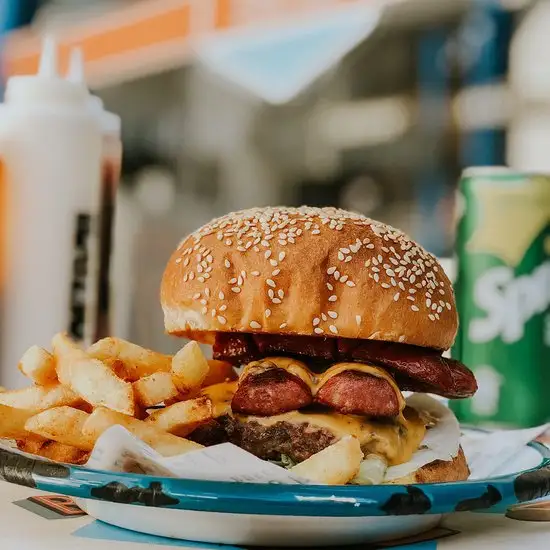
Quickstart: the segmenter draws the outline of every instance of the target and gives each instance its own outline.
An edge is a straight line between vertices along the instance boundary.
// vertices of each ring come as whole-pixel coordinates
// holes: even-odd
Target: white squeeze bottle
[[[35,344],[49,348],[52,336],[59,331],[66,331],[79,341],[84,338],[89,256],[88,246],[92,219],[97,214],[101,161],[102,136],[100,126],[89,108],[89,94],[84,87],[61,78],[57,71],[57,55],[55,43],[50,38],[44,44],[39,72],[35,75],[13,77],[8,80],[5,95],[5,102],[0,108],[0,154],[6,174],[7,186],[5,233],[5,277],[0,350],[1,383],[11,387],[23,385],[24,381],[15,368],[19,359],[28,347]]]
[[[112,302],[110,282],[114,219],[116,196],[120,178],[122,158],[121,121],[119,116],[104,109],[103,101],[97,96],[89,95],[88,108],[97,118],[102,134],[102,152],[100,181],[97,187],[98,194],[98,213],[96,229],[97,240],[94,244],[93,252],[90,258],[88,305],[85,340],[94,342],[112,333]],[[74,48],[71,53],[67,79],[76,84],[86,87],[82,54],[80,48]]]

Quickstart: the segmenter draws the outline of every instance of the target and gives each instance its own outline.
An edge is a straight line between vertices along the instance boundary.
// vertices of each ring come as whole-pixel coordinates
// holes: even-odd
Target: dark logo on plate
[[[390,515],[404,515],[423,514],[427,512],[431,509],[431,502],[427,495],[418,487],[411,486],[406,488],[406,493],[395,493],[382,505],[380,509]]]
[[[536,499],[550,494],[550,466],[546,466],[546,467],[519,475],[514,482],[514,492],[519,502],[523,502]]]
[[[502,496],[499,490],[492,485],[488,485],[485,492],[481,496],[463,500],[458,502],[455,508],[456,512],[486,509],[491,507],[498,503],[502,500]]]
[[[178,504],[178,500],[164,493],[160,482],[151,482],[148,488],[136,487],[129,487],[122,483],[118,482],[112,482],[104,486],[91,489],[91,495],[96,498],[117,503],[132,504],[140,504],[157,507],[173,505]]]

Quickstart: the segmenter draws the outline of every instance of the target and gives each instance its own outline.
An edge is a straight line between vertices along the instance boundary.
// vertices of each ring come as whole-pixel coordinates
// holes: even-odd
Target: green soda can
[[[506,427],[528,427],[550,421],[550,175],[524,173],[501,167],[486,167],[465,169],[460,182],[457,209],[459,219],[456,244],[457,260],[456,296],[460,325],[452,355],[472,369],[480,386],[477,392],[471,399],[453,401],[451,406],[462,423]]]

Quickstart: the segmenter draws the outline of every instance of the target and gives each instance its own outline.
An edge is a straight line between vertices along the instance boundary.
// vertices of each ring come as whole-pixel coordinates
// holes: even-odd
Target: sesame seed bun
[[[229,214],[214,220],[183,240],[168,262],[161,285],[161,299],[167,332],[211,344],[216,332],[235,332],[330,336],[398,342],[446,350],[454,343],[458,322],[452,285],[437,260],[403,233],[389,226],[354,213],[332,208],[294,208],[275,207],[252,209]]]

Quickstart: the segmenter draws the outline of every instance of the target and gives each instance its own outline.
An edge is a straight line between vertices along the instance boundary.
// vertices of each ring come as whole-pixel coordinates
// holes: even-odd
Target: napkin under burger
[[[162,282],[161,297],[167,333],[213,345],[214,356],[242,368],[237,382],[229,383],[213,396],[223,413],[213,422],[196,430],[190,437],[206,445],[229,441],[264,459],[298,463],[349,434],[358,438],[365,455],[379,455],[390,467],[408,462],[419,448],[434,417],[406,404],[401,391],[428,392],[450,398],[464,398],[473,395],[478,387],[471,371],[458,361],[441,356],[454,342],[458,324],[453,288],[436,258],[401,232],[389,226],[354,213],[333,208],[291,208],[275,207],[244,210],[213,220],[182,241],[168,263]],[[457,443],[458,454],[450,461],[435,461],[420,468],[407,478],[407,482],[438,482],[467,479],[469,472],[464,456]]]

